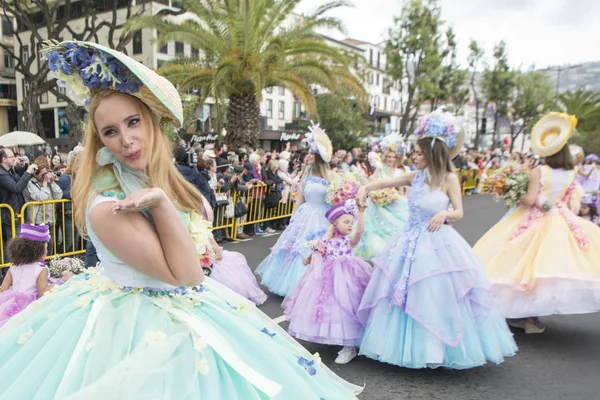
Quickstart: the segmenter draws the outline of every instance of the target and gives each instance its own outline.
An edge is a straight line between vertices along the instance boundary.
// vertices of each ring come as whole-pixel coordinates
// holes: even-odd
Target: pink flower
[[[325,253],[325,243],[323,241],[319,241],[317,244],[317,251],[323,254]]]
[[[353,185],[350,183],[345,183],[342,187],[342,191],[345,193],[349,194],[352,193],[353,189]]]
[[[332,201],[334,205],[340,204],[342,201],[340,197],[336,195],[333,199]]]
[[[203,254],[203,255],[200,260],[201,262],[201,266],[204,267],[209,267],[211,264],[211,262],[208,250]]]

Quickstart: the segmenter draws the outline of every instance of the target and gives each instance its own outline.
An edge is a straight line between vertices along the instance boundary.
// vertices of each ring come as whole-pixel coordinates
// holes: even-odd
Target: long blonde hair
[[[328,163],[325,162],[318,153],[314,152],[314,156],[315,162],[311,165],[307,165],[305,168],[301,178],[302,183],[308,176],[312,175],[320,177],[327,180],[328,178],[330,169]]]
[[[147,174],[149,187],[156,187],[161,188],[178,209],[185,212],[195,210],[202,214],[204,208],[199,191],[180,174],[172,160],[172,147],[167,136],[162,130],[149,108],[141,101],[133,96],[111,90],[100,90],[94,94],[91,100],[89,112],[89,122],[87,126],[84,142],[84,149],[78,164],[77,176],[73,183],[72,195],[75,212],[75,219],[77,227],[83,234],[87,233],[85,218],[86,205],[91,195],[110,189],[119,189],[118,182],[110,187],[92,188],[93,179],[96,175],[113,174],[111,165],[101,167],[96,161],[96,154],[104,146],[101,140],[94,119],[95,112],[101,101],[115,95],[128,96],[134,103],[143,123],[151,129],[149,152],[147,152],[148,160]]]

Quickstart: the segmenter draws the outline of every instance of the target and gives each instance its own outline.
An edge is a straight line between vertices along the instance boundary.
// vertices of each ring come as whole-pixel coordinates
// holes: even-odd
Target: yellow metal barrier
[[[9,238],[4,237],[4,225],[2,222],[2,229],[0,229],[0,268],[8,267],[12,264],[5,258],[6,252],[5,246],[9,239],[15,236],[16,232],[15,221],[15,214],[13,208],[6,204],[0,204],[0,213],[8,212],[10,216],[10,221],[13,221],[10,225],[10,231],[11,237]]]
[[[79,234],[72,218],[72,204],[71,200],[65,199],[40,202],[29,202],[24,204],[21,210],[21,223],[36,224],[45,224],[49,226],[52,243],[49,246],[47,260],[56,255],[61,256],[69,256],[85,253],[85,242],[83,236],[76,240]],[[70,240],[70,246],[66,245]],[[69,204],[71,207],[66,207]]]

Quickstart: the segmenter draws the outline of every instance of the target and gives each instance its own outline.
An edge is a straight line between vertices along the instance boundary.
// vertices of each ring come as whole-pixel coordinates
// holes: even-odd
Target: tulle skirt
[[[247,263],[246,259],[241,253],[228,251],[224,250],[222,259],[214,263],[211,278],[216,281],[224,285],[257,305],[263,304],[267,300],[267,295],[261,290],[253,273]]]
[[[361,389],[340,379],[251,303],[222,285],[209,278],[199,287],[169,293],[147,289],[121,288],[92,270],[91,274],[80,275],[33,303],[25,310],[11,319],[0,331],[0,373],[4,382],[0,387],[0,399],[70,400],[163,399],[191,400],[206,399],[248,400],[259,399],[354,399]]]
[[[560,314],[571,314],[590,313],[600,311],[600,228],[591,222],[577,217],[566,209],[567,220],[556,208],[528,224],[527,209],[519,208],[498,223],[479,240],[473,249],[492,283],[503,315],[508,318],[519,318]],[[515,235],[520,228],[523,233]]]
[[[320,204],[304,203],[295,212],[288,226],[281,235],[268,257],[258,266],[256,273],[262,277],[261,283],[268,288],[271,292],[283,297],[288,296],[302,277],[307,268],[303,262],[304,258],[310,255],[310,250],[304,246],[307,241],[313,239],[315,234],[324,232],[330,225],[324,215],[329,207],[326,203]]]
[[[284,302],[285,313],[290,323],[288,331],[291,335],[300,339],[316,343],[347,346],[354,346],[358,344],[363,331],[362,326],[356,315],[360,301],[370,277],[370,266],[365,262],[355,257],[349,257],[323,262],[321,256],[315,253],[309,269],[303,277],[297,287]]]
[[[482,365],[488,361],[499,363],[507,356],[515,354],[517,348],[507,324],[497,309],[491,287],[470,247],[454,229],[443,225],[439,231],[431,233],[424,228],[407,229],[397,235],[394,244],[374,260],[375,270],[361,302],[358,315],[365,325],[365,330],[360,346],[360,354],[381,361],[409,368],[442,367],[461,369],[470,368]]]
[[[369,199],[369,203],[366,211],[365,220],[365,228],[361,240],[355,250],[355,254],[365,260],[370,261],[387,248],[391,243],[394,237],[406,224],[408,220],[408,200],[404,197],[400,197],[400,199],[383,207],[377,206],[374,202]]]
[[[30,304],[37,299],[38,296],[33,294],[25,294],[12,291],[12,289],[8,289],[8,290],[0,294],[0,327],[2,327],[9,319],[23,310]]]

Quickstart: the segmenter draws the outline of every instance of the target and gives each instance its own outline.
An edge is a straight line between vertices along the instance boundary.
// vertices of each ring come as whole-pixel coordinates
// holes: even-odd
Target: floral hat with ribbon
[[[459,152],[463,145],[465,134],[462,126],[457,117],[447,112],[441,107],[435,111],[420,118],[416,129],[413,134],[417,141],[425,137],[432,137],[440,140],[446,144],[449,150],[450,158],[454,158]]]
[[[577,117],[563,113],[551,112],[540,119],[534,126],[531,133],[531,148],[534,153],[541,157],[549,157],[558,153],[567,143],[572,136],[577,123]],[[570,148],[572,156],[576,157],[576,154]],[[581,149],[581,160],[584,155]]]
[[[379,144],[379,150],[383,153],[389,150],[393,152],[398,156],[403,156],[405,148],[405,144],[403,138],[399,135],[395,134],[391,135],[385,137]]]
[[[355,218],[358,214],[358,209],[355,200],[351,199],[343,203],[338,204],[332,207],[327,211],[325,216],[329,221],[332,225],[337,219],[343,215],[348,214],[352,214]]]
[[[110,89],[135,96],[147,105],[157,118],[160,123],[171,122],[178,128],[183,122],[183,112],[181,99],[177,90],[173,84],[146,66],[122,53],[105,46],[90,42],[76,41],[45,41],[40,52],[42,57],[48,61],[48,67],[58,80],[58,85],[67,89],[67,96],[80,106],[88,106],[94,91],[104,89]]]
[[[593,195],[586,194],[581,197],[581,204],[590,205],[595,205],[597,200],[596,196],[591,196]]]
[[[331,160],[333,155],[333,150],[331,142],[329,138],[323,129],[317,124],[311,121],[311,126],[308,128],[310,132],[305,135],[306,140],[309,147],[314,153],[319,154],[322,159],[328,164]]]

